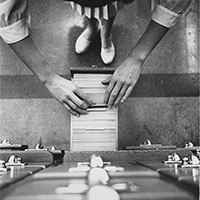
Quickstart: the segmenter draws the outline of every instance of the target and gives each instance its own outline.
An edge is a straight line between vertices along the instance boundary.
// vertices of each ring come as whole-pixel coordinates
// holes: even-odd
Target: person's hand
[[[58,75],[56,75],[52,77],[45,83],[45,85],[50,92],[66,109],[72,114],[78,117],[81,114],[86,115],[84,114],[88,114],[87,108],[92,105],[94,104],[90,98],[77,86],[72,82]]]
[[[135,85],[139,78],[141,71],[141,67],[143,63],[144,62],[134,59],[129,59],[127,58],[115,71],[113,75],[107,79],[103,81],[102,80],[102,84],[109,84],[106,90],[104,98],[104,102],[106,105],[107,103],[109,108],[116,107],[121,101],[121,103],[125,101],[127,99]]]

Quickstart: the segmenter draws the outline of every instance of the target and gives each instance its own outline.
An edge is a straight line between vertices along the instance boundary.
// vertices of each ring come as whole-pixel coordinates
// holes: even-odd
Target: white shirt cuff
[[[178,14],[160,5],[155,5],[154,9],[152,11],[152,20],[168,28],[171,28],[178,20],[180,16],[180,14]]]
[[[7,44],[11,44],[19,41],[25,38],[29,35],[29,24],[26,19],[23,19],[16,22],[11,25],[5,27],[1,27],[0,30],[0,34],[3,39]]]

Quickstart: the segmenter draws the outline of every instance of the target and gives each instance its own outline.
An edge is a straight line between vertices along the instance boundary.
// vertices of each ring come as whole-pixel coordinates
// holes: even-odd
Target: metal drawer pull
[[[95,104],[97,105],[93,105],[93,106],[88,108],[87,110],[90,111],[106,111],[108,107],[107,106],[106,104]]]
[[[97,130],[102,131],[107,129],[105,128],[85,128],[86,132],[88,130]]]
[[[96,111],[106,111],[108,109],[106,108],[88,108],[87,111],[91,111],[89,112]]]

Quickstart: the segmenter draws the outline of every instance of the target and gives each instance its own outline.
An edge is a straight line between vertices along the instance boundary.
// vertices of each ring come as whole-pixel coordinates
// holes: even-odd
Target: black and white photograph
[[[0,0],[0,200],[199,200],[200,160],[200,53],[200,0],[55,0]]]

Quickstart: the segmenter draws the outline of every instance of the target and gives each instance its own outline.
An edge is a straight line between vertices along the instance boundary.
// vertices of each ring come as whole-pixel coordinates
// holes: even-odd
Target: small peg
[[[7,166],[25,166],[23,165],[27,164],[22,162],[22,158],[19,157],[14,155],[11,155],[8,160],[7,163],[4,164]]]
[[[11,143],[10,141],[5,139],[5,140],[2,141],[2,144],[8,145],[12,145],[12,141]]]
[[[185,144],[185,148],[189,148],[194,146],[192,142],[187,143],[189,144]]]
[[[167,160],[163,162],[166,164],[181,164],[182,162],[180,156],[176,153],[172,153],[174,154],[171,154],[167,156]]]
[[[150,140],[146,140],[144,143],[144,145],[151,145],[152,144]]]
[[[103,161],[101,157],[100,156],[92,155],[91,157],[90,164],[91,169],[92,168],[99,167],[103,167]]]

